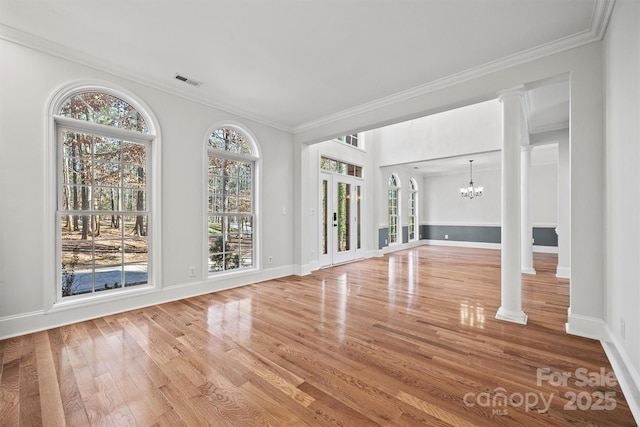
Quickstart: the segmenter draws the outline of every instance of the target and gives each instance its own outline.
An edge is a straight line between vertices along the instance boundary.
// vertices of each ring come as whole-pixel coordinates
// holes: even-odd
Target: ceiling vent
[[[202,83],[197,81],[186,77],[176,73],[175,78],[176,79],[187,84],[191,85],[195,87],[197,87]]]

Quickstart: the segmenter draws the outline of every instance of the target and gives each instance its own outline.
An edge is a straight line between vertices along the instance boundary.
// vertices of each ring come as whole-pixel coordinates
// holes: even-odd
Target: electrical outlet
[[[268,258],[268,264],[272,264],[273,260],[273,258],[274,257],[270,256]]]
[[[195,277],[196,273],[196,269],[195,266],[190,266],[188,269],[188,276],[191,277]]]
[[[444,238],[446,239],[444,240],[448,240],[449,237],[448,234],[445,234]]]

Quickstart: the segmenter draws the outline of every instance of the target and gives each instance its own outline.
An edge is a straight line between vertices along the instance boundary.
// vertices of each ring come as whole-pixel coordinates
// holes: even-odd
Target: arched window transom
[[[231,153],[253,156],[256,154],[252,144],[249,141],[243,133],[233,128],[223,127],[214,130],[209,137],[209,147]]]
[[[139,111],[127,102],[113,95],[100,92],[81,92],[70,97],[64,101],[58,113],[61,116],[133,131],[148,134],[149,130],[147,126],[147,121]]]

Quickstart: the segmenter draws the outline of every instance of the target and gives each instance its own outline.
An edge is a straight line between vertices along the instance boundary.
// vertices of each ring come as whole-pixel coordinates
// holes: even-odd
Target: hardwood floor
[[[555,255],[535,254],[536,276],[523,275],[523,303],[530,320],[526,326],[495,320],[500,303],[500,251],[425,246],[380,257],[317,271],[306,277],[293,276],[92,320],[0,342],[0,422],[1,426],[178,425],[250,426],[255,425],[292,426],[456,426],[579,425],[622,426],[636,425],[599,342],[565,334],[569,281],[555,279]],[[584,385],[586,378],[606,384]]]

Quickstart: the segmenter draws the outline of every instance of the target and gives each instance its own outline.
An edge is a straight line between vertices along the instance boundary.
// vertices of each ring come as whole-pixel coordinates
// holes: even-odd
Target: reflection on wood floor
[[[81,426],[94,425],[335,426],[404,425],[431,426],[636,425],[599,342],[565,334],[569,281],[555,279],[555,255],[535,254],[536,276],[523,275],[523,304],[530,321],[524,326],[494,319],[500,303],[500,252],[493,250],[425,246],[318,271],[303,277],[293,276],[118,314],[16,338],[0,341],[0,425],[25,425]]]

